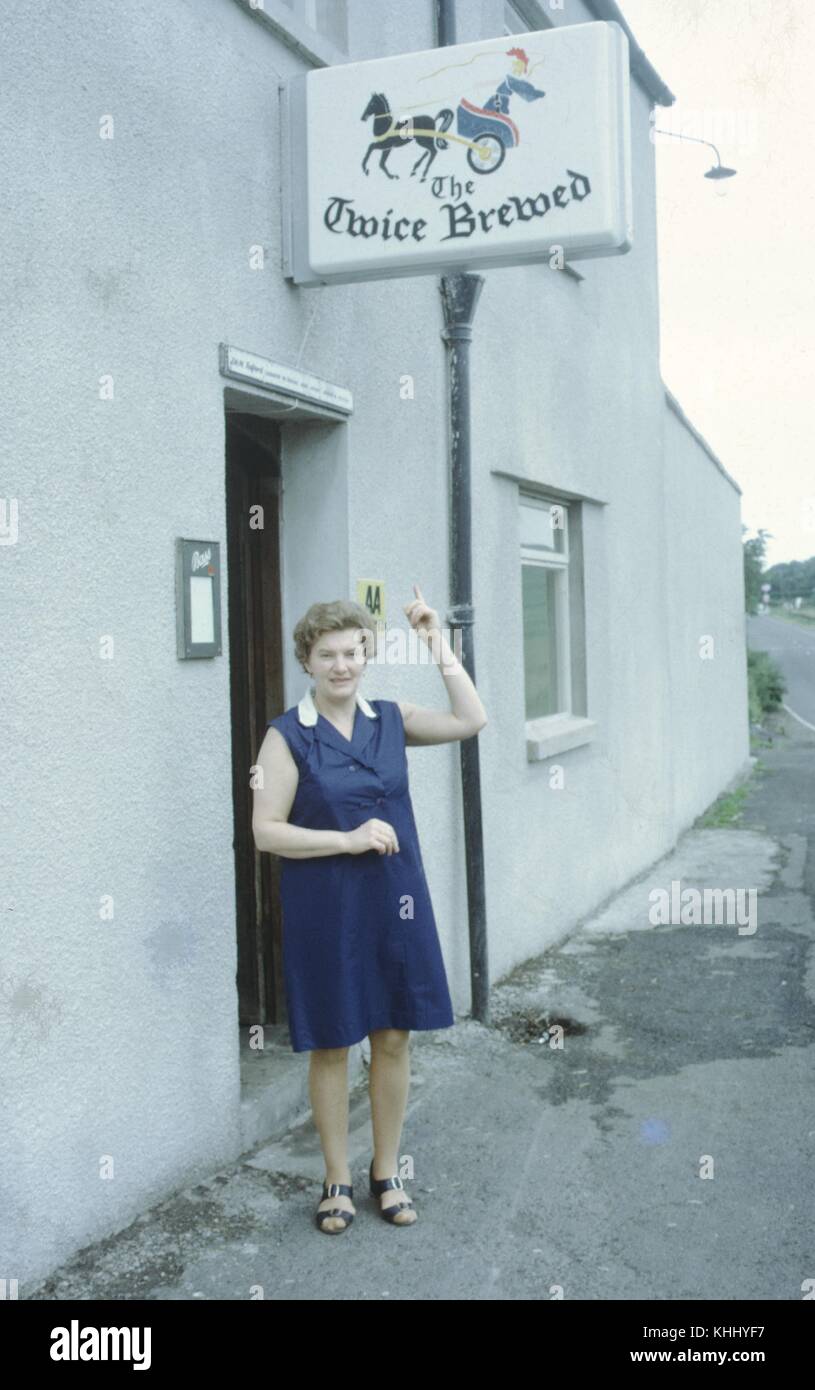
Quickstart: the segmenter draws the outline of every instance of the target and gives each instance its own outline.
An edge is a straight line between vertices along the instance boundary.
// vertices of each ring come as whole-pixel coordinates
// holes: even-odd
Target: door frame
[[[282,964],[282,929],[278,857],[257,851],[252,832],[252,798],[251,775],[268,721],[284,710],[281,556],[281,431],[276,420],[225,408],[226,519],[232,761],[237,950],[236,978],[240,1026],[286,1023],[287,1017]]]

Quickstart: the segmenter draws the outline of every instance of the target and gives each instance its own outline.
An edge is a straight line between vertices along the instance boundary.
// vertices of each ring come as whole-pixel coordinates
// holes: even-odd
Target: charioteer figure
[[[507,56],[513,57],[511,72],[506,75],[494,94],[484,105],[483,110],[493,110],[503,115],[509,115],[509,104],[511,95],[516,94],[528,102],[544,97],[545,93],[523,78],[529,67],[529,61],[524,49],[514,48],[507,52]]]

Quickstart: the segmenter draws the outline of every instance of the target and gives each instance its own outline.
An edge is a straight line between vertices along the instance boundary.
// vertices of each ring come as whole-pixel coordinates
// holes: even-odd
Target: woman
[[[356,603],[341,601],[312,605],[294,629],[295,655],[313,682],[300,703],[270,722],[256,761],[263,772],[254,791],[253,832],[257,849],[280,855],[284,977],[293,1050],[310,1052],[309,1093],[327,1170],[315,1222],[327,1234],[347,1230],[355,1212],[348,1156],[347,1048],[368,1036],[371,1044],[370,1092],[374,1148],[368,1183],[385,1219],[397,1225],[413,1224],[417,1216],[397,1174],[397,1159],[409,1085],[409,1030],[450,1027],[454,1018],[433,910],[423,867],[410,796],[405,746],[442,743],[473,737],[486,724],[486,714],[474,686],[442,635],[439,619],[414,584],[415,598],[403,611],[440,666],[450,699],[450,711],[439,711],[399,701],[365,700],[358,687],[375,640],[370,612]]]

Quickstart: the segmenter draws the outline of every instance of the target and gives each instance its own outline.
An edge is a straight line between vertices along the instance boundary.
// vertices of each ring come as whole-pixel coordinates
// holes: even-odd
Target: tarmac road
[[[774,617],[769,615],[755,616],[748,615],[745,621],[749,648],[767,651],[781,667],[788,687],[784,702],[788,709],[815,728],[815,627],[809,629],[798,622]]]

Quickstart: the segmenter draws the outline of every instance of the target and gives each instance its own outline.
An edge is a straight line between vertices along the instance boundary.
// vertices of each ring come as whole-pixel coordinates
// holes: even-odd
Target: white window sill
[[[568,715],[566,716],[552,716],[526,721],[527,760],[531,762],[547,759],[557,754],[593,741],[597,728],[596,722],[582,716]]]

